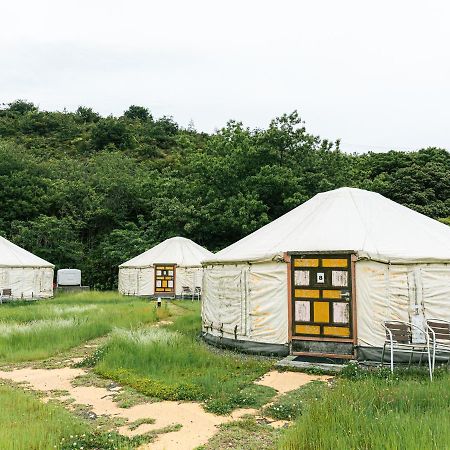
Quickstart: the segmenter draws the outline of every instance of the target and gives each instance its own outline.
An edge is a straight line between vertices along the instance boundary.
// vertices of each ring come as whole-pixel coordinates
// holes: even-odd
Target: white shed
[[[0,291],[7,291],[11,290],[11,298],[18,299],[49,298],[53,296],[53,278],[54,266],[41,258],[16,245],[4,238],[0,236]]]
[[[57,287],[68,287],[81,286],[81,270],[77,269],[72,269],[59,269],[57,272]]]

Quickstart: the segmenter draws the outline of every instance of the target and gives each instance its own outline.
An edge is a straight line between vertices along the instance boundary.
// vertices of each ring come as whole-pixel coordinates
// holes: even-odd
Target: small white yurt
[[[194,292],[195,288],[202,286],[203,271],[201,261],[207,258],[211,258],[214,254],[191,240],[183,237],[174,237],[164,241],[152,248],[119,266],[119,292],[126,295],[149,296],[180,296],[184,287]]]
[[[16,245],[4,238],[0,236],[0,294],[6,294],[6,298],[20,299],[48,298],[53,296],[53,279],[54,265]]]
[[[376,358],[385,339],[382,321],[397,320],[420,323],[426,318],[450,319],[450,227],[396,203],[376,193],[352,188],[342,188],[319,194],[281,217],[219,252],[204,262],[204,276],[202,306],[203,332],[209,342],[233,346],[248,351],[317,356]]]

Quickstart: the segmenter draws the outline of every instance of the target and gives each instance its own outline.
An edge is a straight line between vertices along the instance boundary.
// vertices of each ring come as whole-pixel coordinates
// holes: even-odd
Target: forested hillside
[[[117,265],[166,238],[176,235],[186,236],[215,252],[281,215],[319,192],[343,186],[351,186],[372,190],[429,216],[450,223],[450,153],[444,149],[430,148],[410,153],[392,151],[387,153],[350,155],[339,151],[339,144],[308,133],[296,112],[274,119],[266,129],[247,129],[240,123],[231,121],[222,129],[211,135],[180,127],[169,117],[156,119],[144,107],[132,106],[119,117],[101,117],[90,108],[80,107],[75,113],[39,111],[35,105],[24,101],[16,101],[0,109],[0,234],[60,267],[77,267],[84,271],[84,283],[101,288],[112,288],[116,283]]]

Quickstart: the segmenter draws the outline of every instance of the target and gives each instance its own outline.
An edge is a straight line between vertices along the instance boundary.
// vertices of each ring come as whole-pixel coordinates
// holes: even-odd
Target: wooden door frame
[[[357,309],[356,300],[356,280],[355,267],[357,259],[356,251],[351,250],[343,250],[339,251],[303,251],[305,252],[294,251],[284,252],[284,260],[287,264],[287,281],[288,293],[287,297],[288,303],[288,341],[290,345],[293,340],[305,341],[330,342],[353,343],[356,347],[357,343]],[[293,325],[292,296],[292,256],[301,256],[303,255],[307,256],[310,255],[331,255],[346,255],[350,256],[351,283],[351,298],[352,318],[351,322],[352,330],[352,338],[323,337],[303,336],[293,336],[292,329]]]
[[[173,296],[172,295],[176,297],[176,284],[177,264],[171,263],[155,263],[153,264],[154,276],[154,282],[153,284],[154,296],[159,296],[163,297],[164,295],[171,296]],[[169,292],[156,292],[156,275],[157,265],[158,267],[163,266],[172,266],[173,268],[173,291]]]

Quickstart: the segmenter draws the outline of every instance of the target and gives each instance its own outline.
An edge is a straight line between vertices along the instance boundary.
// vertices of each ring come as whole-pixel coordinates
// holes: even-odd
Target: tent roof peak
[[[254,261],[272,258],[282,253],[292,251],[316,251],[321,252],[353,249],[358,253],[372,259],[395,262],[400,261],[432,262],[437,261],[450,262],[450,227],[399,204],[375,192],[349,187],[342,187],[336,189],[320,193],[273,221],[219,252],[206,262]]]

